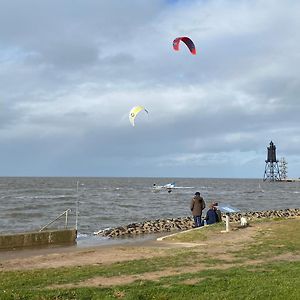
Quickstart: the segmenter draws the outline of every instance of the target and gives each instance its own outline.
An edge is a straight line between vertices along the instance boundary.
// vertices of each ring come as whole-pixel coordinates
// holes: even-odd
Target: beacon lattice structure
[[[281,181],[281,174],[278,163],[279,162],[276,158],[276,147],[272,141],[271,140],[269,147],[267,147],[267,159],[264,161],[266,162],[264,175],[263,180],[266,181]]]

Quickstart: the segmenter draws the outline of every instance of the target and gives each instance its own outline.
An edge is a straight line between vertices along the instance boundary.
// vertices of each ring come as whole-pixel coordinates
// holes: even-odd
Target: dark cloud
[[[278,1],[147,1],[131,0],[89,1],[20,1],[2,1],[0,15],[0,76],[2,175],[182,176],[225,177],[243,176],[243,170],[247,168],[250,177],[261,177],[266,147],[272,138],[280,151],[280,155],[290,156],[298,164],[300,141],[298,129],[299,96],[299,5],[293,1],[284,4]],[[197,47],[198,55],[192,56],[183,44],[178,52],[172,50],[172,40],[179,35],[190,35]],[[144,105],[149,111],[149,117],[140,115],[135,129],[128,123],[128,112],[133,105]]]

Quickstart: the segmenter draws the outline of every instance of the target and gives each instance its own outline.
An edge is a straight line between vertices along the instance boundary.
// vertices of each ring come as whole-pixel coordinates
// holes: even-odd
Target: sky
[[[277,148],[277,158],[285,157],[288,164],[288,177],[300,178],[300,34],[300,2],[289,0],[176,0],[108,0],[1,0],[0,21],[0,176],[89,176],[231,178],[263,178],[267,148],[272,139]],[[198,55],[192,55],[184,44],[180,44],[180,51],[173,51],[172,41],[179,36],[188,36],[194,41]],[[149,111],[138,113],[135,128],[129,123],[129,110],[136,105],[143,105]]]

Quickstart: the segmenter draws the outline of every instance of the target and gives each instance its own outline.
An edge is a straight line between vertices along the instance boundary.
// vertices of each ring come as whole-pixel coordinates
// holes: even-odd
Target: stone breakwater
[[[175,231],[187,230],[193,228],[194,222],[192,217],[181,217],[183,218],[161,219],[147,221],[140,223],[133,223],[126,226],[122,226],[98,231],[94,234],[101,236],[110,237],[130,236],[142,234],[157,233]],[[252,212],[242,212],[228,213],[230,222],[240,222],[241,217],[246,217],[248,221],[267,218],[289,218],[300,217],[300,209],[296,208],[294,209],[272,210]],[[222,214],[223,221],[225,222],[226,214]]]

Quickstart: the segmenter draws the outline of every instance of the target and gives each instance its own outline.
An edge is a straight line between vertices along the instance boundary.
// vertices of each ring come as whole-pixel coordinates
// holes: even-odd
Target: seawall
[[[133,223],[126,226],[121,226],[114,228],[102,230],[94,234],[109,237],[131,236],[133,235],[154,233],[175,231],[186,230],[193,228],[194,222],[192,217],[181,217],[183,218],[160,219],[147,221],[140,223]],[[249,222],[250,221],[259,219],[270,218],[294,218],[300,216],[300,208],[295,208],[293,209],[273,210],[250,212],[243,212],[229,213],[230,222],[240,222],[240,218],[243,216],[247,218]],[[226,214],[221,214],[224,222]]]
[[[74,244],[77,237],[77,233],[75,229],[65,229],[63,230],[50,230],[38,232],[29,232],[13,234],[0,235],[0,249],[10,249],[30,247],[34,247],[48,245]]]

